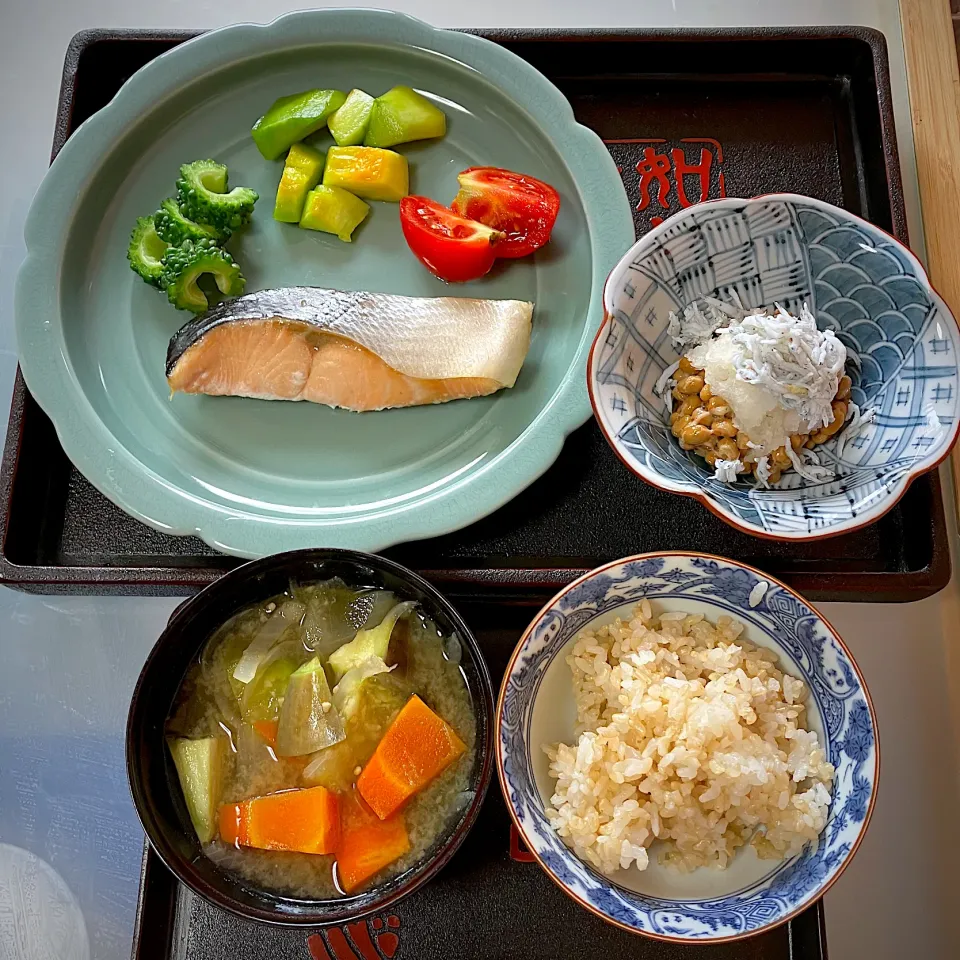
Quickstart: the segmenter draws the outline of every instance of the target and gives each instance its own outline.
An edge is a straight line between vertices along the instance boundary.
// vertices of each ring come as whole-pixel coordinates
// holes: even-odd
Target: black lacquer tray
[[[579,118],[604,137],[623,174],[639,232],[685,204],[708,198],[788,191],[808,194],[850,209],[906,241],[906,229],[884,39],[867,28],[804,28],[793,30],[562,32],[533,30],[483,32],[537,66],[567,94]],[[392,548],[387,555],[419,571],[453,596],[485,594],[505,601],[536,602],[587,569],[631,553],[671,548],[709,551],[757,565],[816,600],[909,601],[933,594],[949,581],[950,564],[938,474],[920,477],[893,510],[873,526],[837,538],[813,543],[778,543],[738,533],[691,500],[654,490],[622,467],[591,421],[570,437],[555,467],[499,512],[455,534]],[[236,563],[193,538],[167,537],[126,516],[91,487],[66,459],[50,423],[17,377],[0,481],[0,582],[34,592],[168,594],[186,593],[210,582]],[[145,63],[191,34],[87,30],[74,39],[67,53],[53,153],[81,121],[108,102],[123,81]]]
[[[510,821],[498,784],[493,782],[477,821],[453,859],[432,881],[387,912],[352,924],[315,930],[274,926],[242,920],[210,904],[181,885],[146,845],[132,960],[380,960],[627,960],[826,960],[822,901],[783,925],[759,936],[722,945],[694,946],[656,941],[612,927],[574,903],[544,873],[523,846]],[[471,601],[457,605],[483,649],[496,686],[529,615],[520,607]]]

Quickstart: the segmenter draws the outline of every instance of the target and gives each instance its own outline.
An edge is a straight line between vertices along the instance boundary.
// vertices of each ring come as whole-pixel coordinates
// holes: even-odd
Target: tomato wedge
[[[400,218],[403,234],[412,252],[434,275],[448,282],[464,282],[476,279],[488,273],[495,260],[495,248],[502,236],[500,232],[485,225],[461,216],[429,198],[418,196],[407,196],[400,201]]]
[[[506,237],[497,245],[496,256],[503,258],[517,258],[526,256],[547,243],[559,212],[560,196],[552,186],[532,177],[495,167],[471,167],[459,174],[460,190],[451,206],[455,212],[503,232]]]

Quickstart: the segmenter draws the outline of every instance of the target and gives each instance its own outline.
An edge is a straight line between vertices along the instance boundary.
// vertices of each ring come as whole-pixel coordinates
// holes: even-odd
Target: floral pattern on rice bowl
[[[633,931],[680,941],[718,941],[749,935],[786,921],[821,895],[849,861],[866,829],[876,792],[879,758],[874,713],[856,666],[830,626],[794,592],[757,571],[731,561],[695,554],[646,555],[613,563],[580,580],[548,604],[526,632],[509,665],[499,699],[497,753],[501,782],[512,815],[529,848],[556,882],[584,906],[609,921]],[[801,734],[790,751],[789,774],[814,774],[795,782],[811,788],[799,805],[810,818],[797,830],[804,816],[790,820],[758,842],[774,844],[766,853],[789,858],[758,860],[761,875],[747,879],[731,867],[737,863],[736,848],[752,840],[752,829],[730,847],[723,838],[708,847],[713,864],[730,858],[730,871],[702,868],[688,875],[698,879],[697,894],[655,895],[629,888],[621,880],[626,873],[642,877],[634,866],[611,877],[603,875],[619,858],[644,860],[638,845],[619,846],[591,862],[576,855],[551,826],[579,811],[547,811],[557,782],[543,774],[550,762],[534,732],[535,705],[541,695],[550,705],[537,715],[561,713],[567,705],[556,702],[558,686],[543,681],[552,664],[562,670],[569,702],[575,701],[571,673],[564,660],[584,631],[605,635],[600,647],[614,643],[607,625],[620,616],[622,634],[649,627],[642,614],[658,615],[675,610],[660,627],[672,634],[699,633],[702,643],[710,624],[719,625],[724,645],[733,639],[744,653],[693,652],[693,643],[674,636],[670,643],[694,657],[732,657],[739,664],[760,660],[763,676],[786,674],[801,681],[805,690],[786,677],[778,681],[777,709],[790,711],[790,701],[804,698],[811,723],[795,723],[821,734]],[[578,729],[594,729],[601,695],[595,686],[584,700]],[[582,744],[579,759],[576,747],[560,757],[569,772],[596,760]],[[580,646],[581,682],[591,670],[589,649],[598,643],[587,635]],[[671,855],[691,870],[704,859],[699,853],[687,859],[675,846]],[[651,870],[665,849],[663,843],[649,849]],[[555,767],[559,751],[554,743],[548,746]],[[750,644],[740,638],[738,622],[744,624]],[[638,604],[641,619],[627,623]]]

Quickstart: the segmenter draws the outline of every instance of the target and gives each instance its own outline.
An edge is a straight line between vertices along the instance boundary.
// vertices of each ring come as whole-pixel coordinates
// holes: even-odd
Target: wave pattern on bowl
[[[688,209],[646,236],[610,277],[605,298],[609,317],[593,352],[590,374],[598,420],[615,448],[644,479],[671,490],[704,496],[731,522],[751,532],[786,538],[805,538],[854,528],[880,516],[901,497],[911,479],[943,459],[956,437],[960,405],[957,324],[912,255],[894,239],[854,215],[813,199],[785,195],[748,201],[727,199]],[[876,422],[838,452],[839,435],[816,450],[836,472],[836,479],[815,484],[789,471],[775,490],[756,490],[750,480],[731,485],[717,482],[702,459],[681,449],[670,433],[664,405],[653,389],[662,371],[679,357],[667,334],[668,315],[707,295],[730,302],[736,293],[746,307],[770,307],[776,302],[795,313],[806,301],[822,326],[835,330],[856,366],[852,399],[863,407],[876,409]]]
[[[695,555],[643,557],[611,565],[580,583],[543,611],[512,666],[502,695],[499,743],[501,773],[511,806],[527,842],[554,877],[578,900],[611,921],[640,932],[687,941],[719,940],[743,936],[783,921],[816,899],[838,874],[864,832],[876,787],[878,758],[874,723],[867,696],[845,651],[817,614],[792,592],[732,562]],[[725,612],[753,628],[788,655],[782,666],[805,681],[811,692],[810,709],[819,709],[824,724],[829,759],[837,769],[828,824],[817,843],[789,861],[770,861],[770,872],[749,887],[713,897],[680,901],[654,898],[619,887],[582,862],[553,831],[544,813],[531,762],[532,752],[542,747],[531,739],[533,710],[541,680],[551,662],[580,631],[605,614],[646,598],[667,608],[679,598],[711,605],[702,611],[711,619]],[[758,585],[769,584],[757,603]]]

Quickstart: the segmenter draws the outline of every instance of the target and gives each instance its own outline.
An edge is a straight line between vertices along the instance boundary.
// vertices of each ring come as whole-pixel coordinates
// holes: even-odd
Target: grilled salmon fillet
[[[440,298],[416,298],[299,287],[261,292],[226,301],[185,325],[170,341],[166,368],[168,383],[174,392],[309,401],[362,412],[487,395],[514,385],[529,347],[533,305],[529,302]]]

